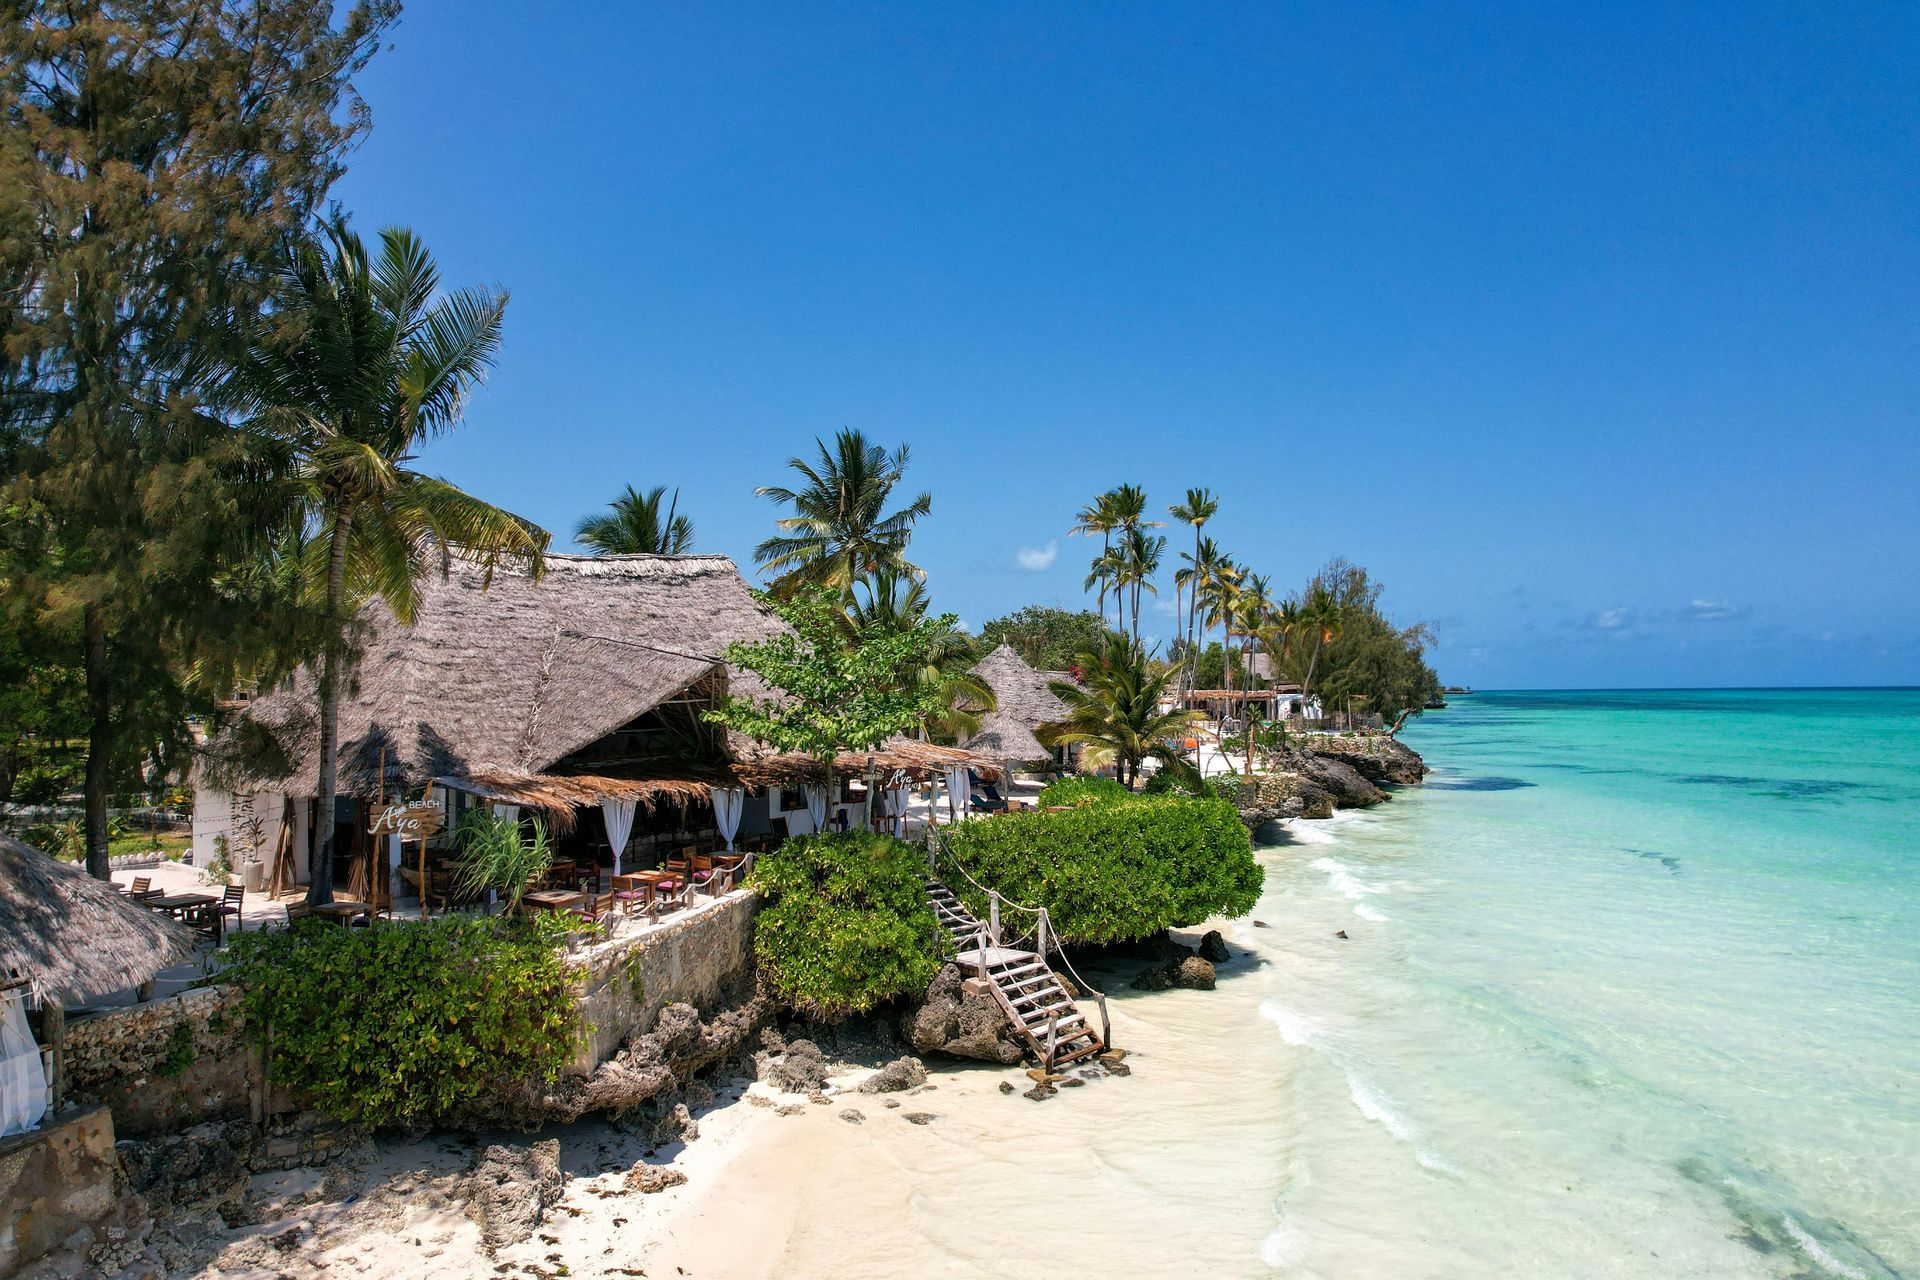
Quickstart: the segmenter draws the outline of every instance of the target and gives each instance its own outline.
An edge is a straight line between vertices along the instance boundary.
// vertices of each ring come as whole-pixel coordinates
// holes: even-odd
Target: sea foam
[[[1353,874],[1349,867],[1330,857],[1323,857],[1313,861],[1310,866],[1327,874],[1329,886],[1342,895],[1356,901],[1367,895],[1387,893],[1386,887],[1368,882]]]
[[[1298,1047],[1310,1045],[1317,1029],[1310,1019],[1276,1000],[1269,999],[1262,1002],[1259,1008],[1260,1014],[1275,1025],[1285,1043]]]

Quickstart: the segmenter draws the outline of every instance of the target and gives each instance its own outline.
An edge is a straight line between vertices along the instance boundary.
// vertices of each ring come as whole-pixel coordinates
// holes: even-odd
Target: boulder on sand
[[[465,1186],[469,1214],[480,1226],[483,1243],[490,1256],[498,1249],[527,1240],[544,1220],[547,1211],[562,1198],[566,1178],[559,1166],[559,1143],[549,1138],[526,1147],[503,1144],[490,1145],[481,1152]]]
[[[784,1051],[777,1054],[764,1050],[754,1055],[758,1078],[778,1089],[790,1093],[813,1094],[823,1090],[829,1074],[829,1068],[818,1045],[808,1039],[795,1039],[786,1045]]]
[[[918,1054],[935,1053],[1007,1065],[1023,1060],[1027,1048],[991,994],[967,992],[960,968],[949,963],[937,974],[921,1001],[901,1017],[901,1034]]]
[[[1219,930],[1211,930],[1204,935],[1198,947],[1198,954],[1200,958],[1215,964],[1226,962],[1232,957]]]
[[[926,1068],[918,1058],[902,1057],[887,1064],[875,1072],[858,1086],[858,1092],[872,1094],[903,1091],[924,1084],[928,1075]]]
[[[1215,986],[1216,972],[1212,963],[1197,956],[1193,956],[1179,962],[1174,968],[1172,974],[1172,985],[1182,988],[1198,990],[1213,990]]]

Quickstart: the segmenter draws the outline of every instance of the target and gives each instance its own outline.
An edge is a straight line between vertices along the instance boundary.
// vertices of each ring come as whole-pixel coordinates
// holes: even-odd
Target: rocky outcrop
[[[922,1000],[901,1018],[900,1032],[918,1054],[943,1053],[952,1056],[1009,1065],[1022,1061],[1026,1047],[994,998],[986,992],[968,992],[959,967],[949,964],[936,976]]]
[[[771,1022],[775,1011],[770,1001],[760,997],[704,1021],[690,1004],[669,1004],[661,1011],[652,1032],[636,1037],[588,1076],[565,1076],[551,1083],[523,1079],[499,1081],[447,1120],[448,1128],[509,1127],[531,1132],[545,1124],[571,1122],[590,1112],[606,1112],[616,1117],[685,1087],[696,1073],[733,1058],[743,1058],[758,1033]]]
[[[1198,947],[1198,954],[1202,959],[1215,964],[1226,962],[1231,957],[1221,932],[1217,930],[1211,930],[1204,934]]]
[[[756,1077],[780,1091],[812,1095],[819,1093],[824,1087],[831,1070],[818,1044],[806,1039],[797,1039],[776,1049],[773,1044],[755,1055]]]
[[[501,1144],[486,1147],[477,1160],[464,1189],[468,1215],[480,1225],[484,1245],[489,1254],[528,1239],[545,1219],[547,1211],[562,1198],[566,1178],[559,1166],[559,1143],[549,1138],[525,1148]]]
[[[1252,829],[1273,821],[1297,818],[1321,818],[1331,816],[1335,807],[1333,797],[1315,781],[1297,771],[1276,771],[1256,774],[1250,786],[1243,781],[1236,806],[1243,821]]]
[[[1161,964],[1151,965],[1141,970],[1129,984],[1133,989],[1147,991],[1163,991],[1176,988],[1199,990],[1214,990],[1216,983],[1216,970],[1212,963],[1196,955],[1186,954]]]
[[[1370,781],[1379,784],[1407,785],[1421,783],[1428,770],[1420,756],[1391,735],[1383,733],[1305,733],[1293,735],[1292,745],[1299,750],[1318,756],[1336,758],[1350,766]]]
[[[1301,752],[1296,759],[1298,770],[1332,797],[1334,805],[1339,808],[1364,808],[1384,802],[1389,797],[1342,758]]]
[[[858,1086],[858,1092],[870,1094],[904,1091],[925,1084],[928,1077],[926,1067],[918,1058],[903,1057],[886,1064]]]

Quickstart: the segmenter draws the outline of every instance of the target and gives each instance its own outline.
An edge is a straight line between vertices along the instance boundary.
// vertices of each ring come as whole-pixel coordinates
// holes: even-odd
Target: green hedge
[[[1233,806],[1221,800],[1134,796],[1122,800],[1053,812],[1016,813],[942,828],[940,858],[945,881],[984,919],[986,903],[959,869],[1013,901],[1048,908],[1055,931],[1069,942],[1106,943],[1147,937],[1164,928],[1196,925],[1214,914],[1241,915],[1252,909],[1262,887],[1263,871],[1253,856],[1250,836]]]
[[[371,1127],[431,1122],[501,1077],[553,1080],[575,1051],[578,1023],[573,986],[566,973],[552,925],[450,914],[427,922],[397,922],[368,929],[345,929],[319,920],[298,922],[291,930],[237,933],[230,939],[222,979],[242,986],[247,1029],[258,1039],[270,1032],[270,1077],[336,1117]]]
[[[804,1016],[836,1022],[898,996],[922,993],[940,968],[939,930],[925,891],[926,861],[921,849],[884,835],[856,832],[795,837],[757,862],[748,881],[766,900],[755,921],[755,948],[761,982],[769,993]]]
[[[1036,803],[1041,806],[1074,806],[1111,803],[1135,798],[1135,793],[1113,778],[1092,775],[1063,777],[1048,785],[1038,796]]]

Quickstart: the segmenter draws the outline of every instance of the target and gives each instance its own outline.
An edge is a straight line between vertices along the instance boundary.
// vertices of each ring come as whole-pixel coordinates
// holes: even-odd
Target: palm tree
[[[1144,520],[1148,498],[1144,489],[1136,485],[1122,484],[1110,492],[1111,508],[1115,523],[1115,531],[1119,533],[1125,560],[1130,570],[1135,567],[1136,553],[1141,550],[1137,536],[1140,530],[1161,527],[1163,522]],[[1132,631],[1137,639],[1142,579],[1129,573],[1131,591]]]
[[[610,505],[612,513],[586,517],[576,525],[575,540],[601,555],[646,554],[681,555],[690,552],[693,538],[693,526],[689,515],[677,512],[678,488],[668,501],[665,486],[657,486],[642,495],[630,485]],[[664,516],[660,508],[664,500],[668,503]]]
[[[971,671],[975,656],[972,639],[955,625],[940,631],[916,667],[900,674],[902,679],[941,692],[940,708],[921,723],[921,736],[963,739],[978,731],[983,714],[997,709],[997,697],[991,686]],[[858,583],[845,612],[850,642],[856,637],[877,632],[910,630],[926,620],[929,604],[923,582],[885,567]]]
[[[1150,536],[1141,525],[1128,530],[1120,551],[1121,557],[1119,581],[1123,588],[1131,591],[1132,637],[1138,642],[1142,591],[1157,595],[1157,590],[1152,584],[1152,578],[1159,571],[1166,546],[1165,536]]]
[[[491,571],[505,560],[539,571],[549,537],[543,529],[408,466],[420,445],[459,423],[469,391],[481,381],[498,348],[506,295],[466,289],[438,296],[438,271],[422,243],[405,228],[383,229],[379,259],[371,262],[361,239],[340,220],[292,245],[272,285],[272,306],[237,335],[242,351],[223,388],[252,431],[285,452],[288,495],[306,530],[291,556],[304,588],[322,600],[328,635],[321,647],[318,799],[310,903],[331,902],[340,689],[347,664],[346,637],[352,613],[368,597],[381,597],[402,622],[412,621],[419,583],[458,549]]]
[[[1113,490],[1100,495],[1076,514],[1074,526],[1068,531],[1069,536],[1099,534],[1104,539],[1101,554],[1096,558],[1083,589],[1091,589],[1097,584],[1099,588],[1099,608],[1103,626],[1105,621],[1105,599],[1111,580],[1112,535],[1119,523]]]
[[[923,491],[906,506],[888,513],[887,505],[909,462],[909,449],[904,444],[891,455],[856,430],[843,428],[836,436],[832,449],[817,439],[818,458],[811,462],[795,456],[786,464],[806,482],[797,490],[779,486],[760,487],[756,493],[794,508],[794,514],[776,521],[781,535],[763,541],[754,552],[762,570],[780,575],[771,586],[777,595],[790,596],[800,586],[816,586],[850,594],[855,580],[884,568],[918,578],[923,573],[904,558],[914,523],[931,511],[931,495]]]
[[[1111,589],[1117,597],[1121,594],[1121,583],[1127,573],[1127,561],[1124,550],[1109,545],[1092,562],[1087,575],[1083,582],[1083,590],[1092,590],[1097,587],[1100,600],[1100,614],[1102,625],[1106,622],[1104,607],[1107,594]]]
[[[1253,774],[1256,733],[1254,721],[1252,693],[1254,676],[1252,662],[1256,640],[1270,620],[1270,581],[1267,576],[1246,573],[1241,581],[1233,601],[1231,612],[1232,624],[1242,639],[1242,660],[1245,697],[1242,701],[1242,720],[1247,739],[1247,775]]]
[[[1223,630],[1223,649],[1230,648],[1232,619],[1242,570],[1223,552],[1213,556],[1212,539],[1207,539],[1205,544],[1212,560],[1211,571],[1199,583],[1203,641],[1213,625],[1220,625]],[[1223,672],[1223,684],[1229,683]]]
[[[1208,488],[1189,488],[1183,501],[1170,507],[1168,512],[1177,521],[1191,525],[1194,531],[1195,549],[1189,563],[1197,566],[1200,558],[1201,529],[1218,512],[1219,500]],[[1186,607],[1185,641],[1190,661],[1194,640],[1194,621],[1197,609],[1197,597],[1190,597]],[[1184,582],[1194,581],[1191,572],[1187,570],[1176,571],[1176,618],[1180,612],[1180,590]],[[1180,683],[1185,684],[1185,663]],[[1189,559],[1183,554],[1182,559]]]
[[[1304,700],[1311,697],[1313,676],[1318,657],[1323,647],[1339,635],[1344,621],[1343,610],[1339,601],[1331,592],[1322,587],[1316,587],[1309,594],[1302,608],[1303,624],[1311,630],[1314,636],[1314,645],[1303,685],[1302,696]]]
[[[1172,758],[1178,755],[1173,745],[1201,715],[1187,710],[1161,711],[1160,706],[1172,677],[1172,669],[1149,662],[1140,644],[1124,632],[1112,629],[1078,659],[1083,680],[1051,682],[1050,690],[1066,704],[1067,714],[1059,722],[1041,726],[1036,734],[1045,745],[1081,744],[1083,764],[1096,768],[1112,763],[1126,786],[1136,785],[1140,764],[1149,757]]]
[[[1197,622],[1210,627],[1209,610],[1225,579],[1229,579],[1232,567],[1230,559],[1210,536],[1197,539],[1195,553],[1181,553],[1180,558],[1185,566],[1176,572],[1176,583],[1185,583],[1189,598],[1189,619],[1188,648],[1191,668],[1187,688],[1195,688],[1198,684],[1199,649],[1194,629]]]

